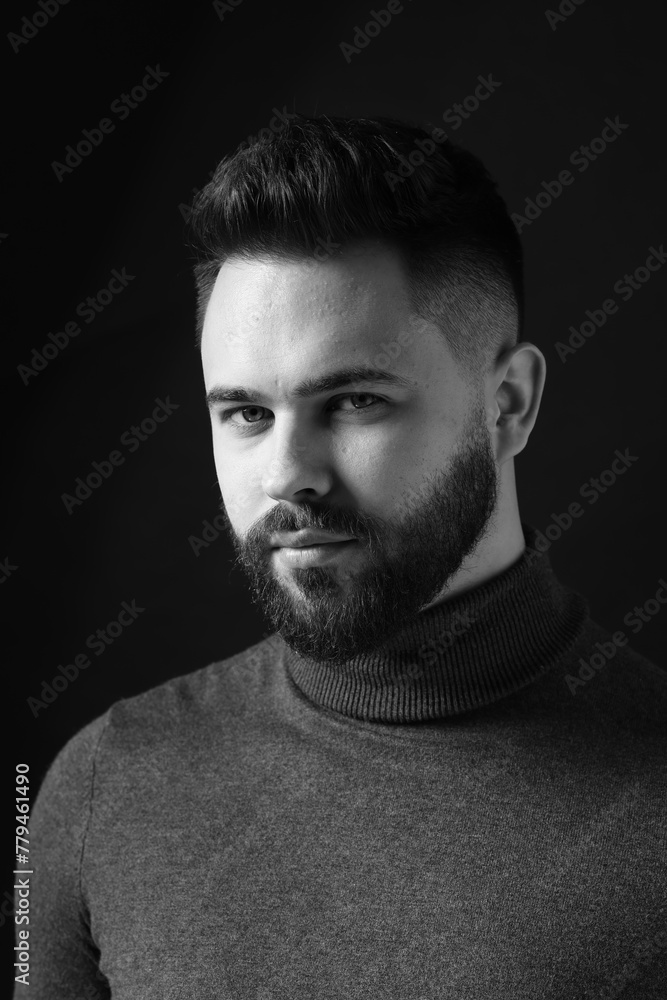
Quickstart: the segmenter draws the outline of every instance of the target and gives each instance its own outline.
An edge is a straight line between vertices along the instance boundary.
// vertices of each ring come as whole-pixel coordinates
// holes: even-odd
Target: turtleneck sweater
[[[531,527],[523,525],[527,549],[512,566],[483,584],[425,610],[379,648],[336,665],[301,657],[276,634],[244,651],[117,702],[68,741],[46,772],[29,819],[30,863],[29,888],[29,923],[17,924],[17,977],[30,966],[13,995],[38,1000],[69,998],[240,1000],[381,1000],[665,999],[667,990],[667,674],[632,650],[621,630],[611,633],[591,620],[586,599],[559,582]]]

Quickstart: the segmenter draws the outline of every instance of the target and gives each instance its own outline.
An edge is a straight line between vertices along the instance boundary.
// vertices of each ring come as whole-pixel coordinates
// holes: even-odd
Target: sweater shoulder
[[[161,732],[177,727],[202,725],[209,718],[214,718],[222,724],[246,713],[258,700],[267,677],[267,671],[275,658],[274,635],[236,653],[186,674],[181,674],[129,698],[123,698],[113,704],[108,711],[109,719],[107,738],[114,734],[136,730],[145,734],[150,731]]]
[[[132,754],[150,749],[157,752],[168,744],[174,749],[186,745],[209,727],[223,733],[261,703],[261,688],[267,685],[268,668],[274,660],[272,636],[227,658],[167,680],[139,694],[117,700],[103,713],[77,731],[59,751],[49,767],[44,781],[49,798],[58,797],[61,789],[75,787],[90,800],[94,778],[111,760],[118,762],[126,751]]]

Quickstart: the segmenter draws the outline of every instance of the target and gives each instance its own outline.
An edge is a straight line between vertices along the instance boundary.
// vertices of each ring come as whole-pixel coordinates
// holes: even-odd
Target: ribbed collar
[[[488,705],[514,693],[540,677],[572,648],[589,614],[585,598],[558,582],[546,553],[537,550],[535,529],[522,522],[526,547],[520,558],[509,568],[478,587],[451,598],[419,614],[415,621],[376,650],[337,665],[306,659],[284,645],[284,663],[291,680],[311,702],[345,716],[361,720],[394,723],[411,723],[443,718]]]

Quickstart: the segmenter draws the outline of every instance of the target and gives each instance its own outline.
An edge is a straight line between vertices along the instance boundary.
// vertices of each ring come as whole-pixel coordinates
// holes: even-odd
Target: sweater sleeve
[[[32,1000],[106,1000],[111,996],[107,980],[97,967],[99,954],[91,935],[89,917],[81,889],[81,865],[86,833],[91,813],[96,754],[108,721],[108,711],[80,730],[60,751],[48,769],[34,803],[29,822],[30,864],[29,921],[15,926],[16,943],[25,947],[26,939],[18,940],[18,930],[28,930],[29,973],[21,982],[18,978],[22,970],[15,967],[14,1000],[28,997]],[[18,889],[15,888],[15,907],[18,908]]]

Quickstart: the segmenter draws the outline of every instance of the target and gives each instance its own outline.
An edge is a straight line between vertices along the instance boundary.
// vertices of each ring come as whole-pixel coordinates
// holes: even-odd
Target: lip
[[[356,538],[318,544],[294,546],[279,546],[274,549],[274,556],[285,565],[295,568],[302,568],[323,565],[339,559],[352,558],[354,552],[358,550],[360,544]]]
[[[274,536],[271,543],[273,548],[283,548],[296,549],[309,546],[321,546],[355,540],[353,536],[348,536],[336,534],[330,532],[318,531],[314,529],[303,529],[297,532],[283,534]]]

